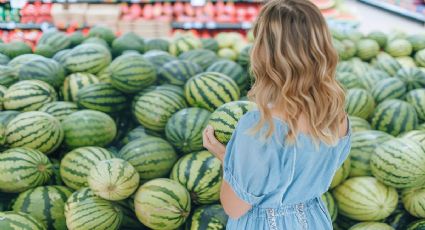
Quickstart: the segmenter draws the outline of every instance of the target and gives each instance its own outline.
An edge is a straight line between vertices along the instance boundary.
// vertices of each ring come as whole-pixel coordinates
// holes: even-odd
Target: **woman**
[[[254,27],[254,42],[251,55],[251,68],[256,81],[249,93],[249,98],[257,104],[258,110],[249,112],[240,119],[229,143],[225,146],[218,142],[211,127],[207,127],[204,133],[204,146],[223,162],[224,178],[222,185],[220,198],[224,209],[230,217],[227,226],[228,230],[239,229],[247,230],[276,229],[294,230],[303,229],[322,230],[332,229],[332,222],[328,212],[320,198],[328,189],[336,170],[340,167],[350,151],[351,132],[348,119],[344,109],[345,98],[343,90],[335,79],[335,74],[338,57],[332,45],[332,38],[325,21],[318,8],[308,0],[272,0],[264,5]]]

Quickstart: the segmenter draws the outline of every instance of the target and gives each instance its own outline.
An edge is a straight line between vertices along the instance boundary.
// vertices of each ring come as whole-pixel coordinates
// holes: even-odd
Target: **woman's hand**
[[[214,134],[214,130],[212,126],[208,125],[204,131],[203,132],[203,145],[206,149],[212,153],[219,159],[223,162],[224,157],[226,149],[226,146],[219,142],[216,138]]]

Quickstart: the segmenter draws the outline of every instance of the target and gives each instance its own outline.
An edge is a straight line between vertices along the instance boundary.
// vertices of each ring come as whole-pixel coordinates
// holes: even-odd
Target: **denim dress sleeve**
[[[274,141],[263,141],[257,135],[249,133],[251,127],[256,124],[256,120],[248,114],[241,118],[226,148],[226,152],[223,165],[224,175],[224,179],[231,187],[238,197],[247,203],[253,206],[259,204],[267,194],[276,190],[279,185],[278,181],[282,179],[281,169],[280,165],[281,161],[276,153],[279,150]],[[276,183],[270,182],[275,180]]]

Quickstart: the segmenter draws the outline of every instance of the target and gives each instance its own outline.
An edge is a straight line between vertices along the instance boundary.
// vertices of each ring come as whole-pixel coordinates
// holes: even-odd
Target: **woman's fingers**
[[[207,136],[207,137],[209,141],[212,145],[217,145],[219,143],[214,134],[214,130],[212,126],[207,126],[206,132]]]

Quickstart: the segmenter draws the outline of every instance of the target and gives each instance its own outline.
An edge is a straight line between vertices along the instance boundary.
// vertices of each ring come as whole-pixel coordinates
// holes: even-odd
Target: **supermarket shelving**
[[[377,7],[396,14],[422,23],[425,23],[425,14],[424,14],[417,12],[412,11],[401,7],[394,4],[388,3],[381,0],[357,0],[359,1],[366,4]]]
[[[29,0],[28,2],[32,3],[36,2],[49,3],[82,3],[101,4],[105,4],[109,3],[113,4],[122,3],[147,3],[145,4],[161,2],[162,3],[168,2],[172,3],[177,2],[192,2],[189,0],[118,0],[114,1],[102,0]],[[263,1],[261,0],[221,0],[223,2],[245,3],[260,3]],[[212,2],[216,2],[221,1],[219,0],[209,0]]]
[[[208,29],[212,30],[216,29],[219,30],[226,29],[243,30],[247,30],[251,29],[252,25],[253,24],[248,22],[244,23],[225,23],[209,22],[205,23],[193,22],[172,22],[170,26],[174,29],[183,29],[187,30],[194,29]]]
[[[37,23],[25,23],[7,22],[0,22],[0,29],[2,30],[6,30],[25,29],[30,29],[47,30],[55,27],[54,25],[47,23],[35,24]]]

